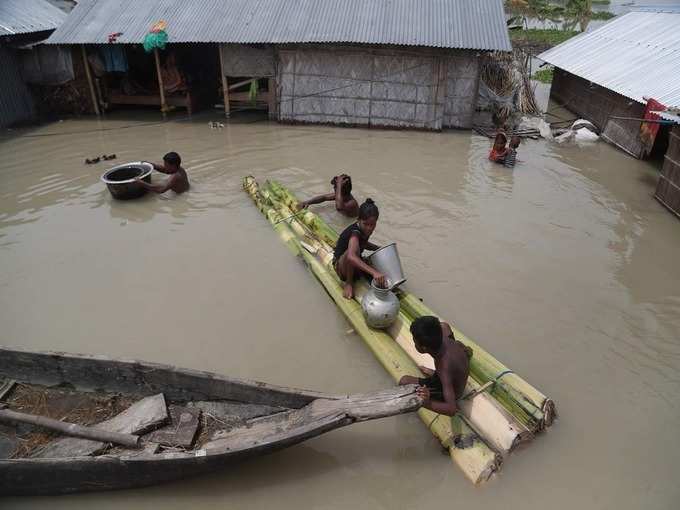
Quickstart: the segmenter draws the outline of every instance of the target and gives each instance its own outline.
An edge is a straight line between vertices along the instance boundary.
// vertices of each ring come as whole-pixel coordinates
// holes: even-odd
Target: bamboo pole
[[[533,433],[551,425],[556,414],[554,402],[513,372],[461,332],[452,326],[455,337],[474,350],[470,365],[471,373],[479,383],[494,382],[491,392],[498,401]],[[339,235],[317,215],[309,211],[295,217],[303,222],[330,246],[334,246]],[[421,315],[437,315],[412,294],[401,290],[399,297],[402,307],[414,319]],[[291,209],[298,209],[298,201],[290,191],[276,182],[269,182],[272,192]]]
[[[0,409],[0,422],[13,422],[26,423],[59,432],[65,435],[109,443],[113,443],[129,447],[135,448],[139,446],[139,436],[108,431],[92,427],[88,427],[40,416],[17,412],[7,409]]]
[[[87,57],[87,53],[84,45],[81,45],[81,49],[86,75],[91,96],[91,98],[94,110],[97,116],[100,116],[101,114],[99,106],[94,87],[93,81],[89,64]]]
[[[221,84],[222,82],[223,96],[225,117],[230,118],[229,92],[228,83],[225,73],[223,59],[223,44],[218,44],[220,64]]]
[[[159,88],[160,97],[161,105],[161,111],[165,114],[167,111],[167,106],[165,96],[164,87],[161,70],[160,58],[158,49],[154,47],[154,54],[157,77]]]
[[[267,190],[260,190],[253,177],[245,177],[244,187],[261,211],[266,211],[267,218],[285,242],[297,245],[299,254],[310,270],[323,286],[351,324],[390,375],[397,381],[404,375],[422,375],[415,364],[402,349],[384,332],[371,329],[366,325],[360,305],[355,300],[346,300],[342,295],[342,288],[334,277],[314,255],[304,248],[290,226],[281,220],[284,216],[279,212],[271,212],[275,209]],[[422,408],[418,412],[420,418],[448,451],[454,463],[459,466],[466,476],[475,484],[488,480],[492,474],[499,470],[502,463],[502,457],[489,447],[460,415],[450,418]],[[462,436],[469,436],[473,438],[472,445],[464,448],[457,445],[455,439]]]
[[[276,79],[269,77],[268,80],[268,117],[271,121],[277,117],[277,110],[276,103],[277,105],[276,96]]]

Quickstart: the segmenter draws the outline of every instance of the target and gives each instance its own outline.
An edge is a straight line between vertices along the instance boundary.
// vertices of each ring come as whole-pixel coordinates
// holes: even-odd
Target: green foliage
[[[553,79],[553,68],[543,68],[545,69],[540,69],[533,74],[533,79],[538,81],[542,83],[551,83]]]
[[[592,0],[592,4],[595,5],[608,5],[612,2],[609,0]]]
[[[593,12],[592,7],[594,3],[607,5],[611,0],[567,0],[564,5],[554,3],[549,0],[506,0],[505,4],[507,9],[516,17],[511,18],[515,24],[519,16],[522,20],[522,24],[528,29],[528,19],[532,18],[541,21],[550,21],[554,23],[562,22],[565,29],[572,30],[578,26],[584,32],[592,19],[601,20],[611,19],[614,15],[608,12]]]
[[[613,18],[617,16],[615,14],[608,11],[596,11],[598,12],[593,12],[591,15],[591,20],[608,20]]]
[[[555,46],[565,41],[578,34],[579,32],[571,30],[543,29],[530,29],[528,30],[518,30],[510,31],[510,34],[513,44],[531,44],[549,46]]]

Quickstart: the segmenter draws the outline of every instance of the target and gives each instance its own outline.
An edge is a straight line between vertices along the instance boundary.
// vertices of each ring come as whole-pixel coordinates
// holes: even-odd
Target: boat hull
[[[0,460],[0,496],[19,495],[46,495],[142,487],[185,478],[211,472],[247,458],[274,452],[351,423],[415,411],[422,405],[413,387],[399,387],[358,395],[334,395],[270,385],[265,383],[225,377],[217,374],[133,360],[120,360],[103,357],[52,352],[35,352],[0,348],[0,376],[20,382],[50,386],[67,384],[82,390],[128,393],[142,397],[162,393],[171,401],[218,400],[285,408],[268,416],[253,419],[244,426],[226,432],[195,450],[184,452],[145,453],[141,450],[132,450],[123,454],[61,458],[28,458]]]

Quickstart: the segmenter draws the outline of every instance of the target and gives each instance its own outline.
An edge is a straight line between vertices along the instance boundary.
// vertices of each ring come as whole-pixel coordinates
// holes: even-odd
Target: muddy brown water
[[[504,362],[557,401],[561,419],[529,447],[510,456],[500,476],[475,489],[450,462],[414,414],[354,426],[205,477],[146,489],[65,497],[4,500],[2,508],[214,508],[444,508],[669,509],[677,506],[680,415],[680,222],[652,199],[657,170],[601,142],[580,148],[529,140],[520,147],[518,167],[511,171],[487,162],[488,140],[469,132],[428,133],[288,126],[246,120],[211,131],[205,119],[146,126],[156,116],[124,116],[100,123],[91,119],[64,121],[0,138],[0,343],[17,347],[95,353],[149,360],[330,392],[362,391],[389,386],[392,382],[312,277],[290,254],[239,186],[243,175],[280,179],[301,197],[328,190],[330,177],[342,171],[351,173],[358,198],[374,197],[382,213],[373,239],[398,243],[410,289]],[[161,157],[169,149],[181,153],[193,186],[186,195],[151,196],[132,202],[114,202],[99,179],[109,164],[84,165],[84,158],[116,152],[116,163]],[[339,226],[343,225],[330,204],[314,209]],[[79,135],[18,137],[75,132]]]

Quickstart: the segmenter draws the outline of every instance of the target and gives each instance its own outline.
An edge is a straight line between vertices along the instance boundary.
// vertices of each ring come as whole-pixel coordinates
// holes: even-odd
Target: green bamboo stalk
[[[492,392],[503,406],[534,432],[551,425],[556,412],[554,402],[513,372],[457,329],[453,327],[455,336],[474,350],[471,362],[471,375],[479,382],[495,381]],[[309,211],[296,217],[332,247],[337,241],[338,234],[317,215]],[[399,293],[402,306],[414,319],[422,315],[438,315],[427,307],[416,297],[408,292],[403,291]],[[273,181],[269,181],[269,188],[277,198],[292,210],[297,210],[299,203],[294,195],[283,186]]]
[[[244,179],[244,187],[260,210],[264,213],[284,242],[296,246],[294,252],[301,256],[312,273],[320,282],[354,328],[394,380],[399,381],[403,375],[422,375],[413,361],[393,339],[383,332],[373,330],[366,325],[360,305],[355,300],[346,300],[342,295],[342,289],[336,277],[313,255],[304,248],[289,225],[281,219],[286,217],[279,211],[275,211],[274,204],[267,190],[260,190],[252,176]],[[502,463],[502,457],[495,452],[476,434],[463,417],[458,415],[452,418],[436,414],[421,407],[418,415],[448,451],[452,459],[463,471],[466,476],[475,484],[485,481],[495,472],[499,470]],[[460,435],[470,435],[474,438],[472,446],[465,448],[458,447],[453,440]]]
[[[298,217],[323,240],[331,246],[335,246],[338,236],[337,232],[317,215],[309,210],[307,210]],[[299,202],[295,196],[284,187],[275,181],[267,181],[268,186],[277,197],[282,202],[290,209],[294,212],[299,211]]]

